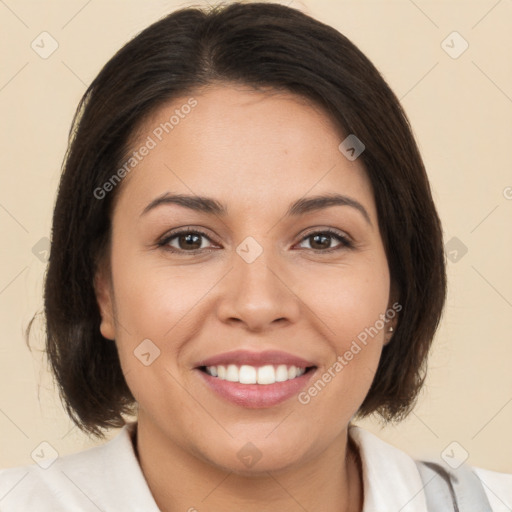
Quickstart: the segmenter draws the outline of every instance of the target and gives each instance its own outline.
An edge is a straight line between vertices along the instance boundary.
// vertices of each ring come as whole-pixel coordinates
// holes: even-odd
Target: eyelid
[[[351,240],[351,237],[346,232],[336,228],[317,226],[307,229],[302,235],[301,240],[308,236],[319,233],[327,233],[339,236],[348,239],[346,240]]]

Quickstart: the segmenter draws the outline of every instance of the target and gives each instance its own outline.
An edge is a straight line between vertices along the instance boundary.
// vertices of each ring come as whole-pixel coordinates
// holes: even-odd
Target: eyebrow
[[[369,214],[362,204],[350,197],[338,194],[329,194],[327,195],[318,195],[300,199],[291,204],[286,212],[285,217],[296,217],[310,212],[317,211],[334,206],[348,206],[353,208],[360,212],[369,225],[373,227]],[[218,201],[212,198],[201,196],[165,193],[152,201],[142,211],[141,216],[162,205],[173,204],[181,206],[192,210],[224,217],[227,215],[227,207]]]

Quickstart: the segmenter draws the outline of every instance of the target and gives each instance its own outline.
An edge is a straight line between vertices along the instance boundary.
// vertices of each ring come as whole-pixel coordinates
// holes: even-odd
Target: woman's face
[[[371,185],[359,158],[350,162],[338,148],[344,137],[322,110],[291,94],[262,92],[227,85],[214,87],[164,106],[146,120],[132,146],[132,159],[118,195],[112,219],[111,272],[98,275],[97,293],[102,313],[101,334],[115,340],[126,381],[139,405],[139,427],[162,436],[168,444],[219,467],[242,473],[275,470],[305,463],[346,437],[347,425],[363,401],[372,382],[391,321],[383,326],[382,317],[391,306],[389,270],[381,238]],[[336,194],[343,196],[339,202],[310,202],[312,198]],[[172,198],[178,194],[189,199],[178,204]]]

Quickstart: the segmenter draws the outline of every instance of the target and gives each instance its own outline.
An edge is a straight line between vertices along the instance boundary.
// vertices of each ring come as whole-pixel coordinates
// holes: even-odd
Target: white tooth
[[[292,379],[296,377],[297,373],[297,367],[293,366],[290,366],[288,369],[288,379]]]
[[[208,366],[206,369],[209,374],[220,379],[235,382],[239,382],[245,384],[260,384],[265,385],[272,384],[276,382],[284,382],[299,377],[305,373],[306,369],[293,366],[279,365],[275,367],[272,365],[267,365],[257,368],[250,365],[243,365],[239,367],[233,364],[226,366],[221,365],[215,366]]]
[[[258,373],[257,378],[258,384],[272,384],[276,382],[276,377],[273,365],[267,365],[258,368]]]
[[[220,366],[217,366],[217,370],[218,378],[223,379],[227,378],[226,377],[226,367],[222,365],[218,365]]]
[[[239,382],[239,371],[237,366],[232,364],[231,364],[229,365],[228,365],[225,377],[225,380],[233,382]]]
[[[256,384],[257,379],[256,370],[253,366],[246,365],[242,365],[239,370],[239,382],[245,384]]]
[[[276,382],[283,382],[288,380],[288,370],[286,365],[278,365],[276,371],[276,376],[275,378]]]

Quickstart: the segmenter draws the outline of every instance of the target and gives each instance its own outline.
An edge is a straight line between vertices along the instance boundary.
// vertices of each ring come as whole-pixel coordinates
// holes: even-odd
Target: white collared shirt
[[[129,512],[160,512],[155,502],[136,457],[133,444],[133,434],[136,423],[132,422],[124,426],[116,436],[102,445],[58,458],[46,470],[36,464],[0,470],[0,512]],[[363,468],[364,501],[363,512],[427,512],[422,482],[414,460],[404,452],[380,439],[372,433],[357,426],[350,426],[349,434],[358,446]],[[473,468],[482,481],[493,512],[512,512],[512,474],[499,473],[478,468]],[[199,503],[191,503],[190,509],[202,510]]]

